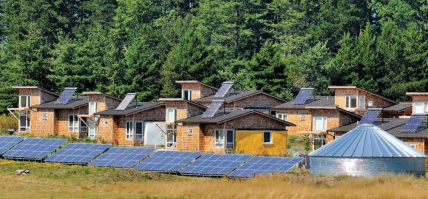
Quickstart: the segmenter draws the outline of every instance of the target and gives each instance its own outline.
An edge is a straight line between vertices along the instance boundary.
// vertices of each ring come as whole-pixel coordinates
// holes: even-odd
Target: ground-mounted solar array
[[[313,91],[315,89],[311,88],[302,88],[296,97],[292,102],[292,104],[297,105],[302,105],[306,103],[306,101]]]
[[[425,115],[412,115],[410,118],[403,127],[401,131],[402,132],[408,133],[412,133],[416,132],[419,127],[424,119],[425,117]]]
[[[199,158],[194,162],[179,172],[183,175],[202,176],[224,176],[231,172],[236,168],[247,160],[253,156],[250,155],[226,154],[205,154]]]
[[[63,92],[59,97],[56,102],[56,104],[67,104],[70,100],[77,89],[78,88],[65,88]]]
[[[32,138],[27,138],[3,155],[4,158],[9,159],[35,160],[43,160],[43,159],[65,143],[68,141],[65,139],[54,139]]]
[[[210,118],[214,116],[217,111],[218,111],[222,104],[223,104],[224,100],[213,100],[212,102],[207,109],[203,114],[202,117],[205,118]]]
[[[369,110],[367,111],[366,111],[359,123],[360,124],[373,124],[376,119],[379,115],[381,111],[382,110]]]
[[[0,155],[4,153],[10,149],[14,146],[19,143],[25,139],[25,137],[6,136],[1,136],[0,139]]]
[[[234,84],[233,82],[225,82],[216,93],[214,96],[216,98],[221,98],[225,97],[225,96],[230,89]]]
[[[202,155],[202,152],[192,152],[172,151],[158,151],[152,155],[134,168],[134,169],[150,171],[166,172],[175,173],[182,169],[184,167],[192,162],[197,158]]]
[[[229,177],[234,178],[248,178],[253,177],[257,175],[271,173],[285,173],[297,164],[303,160],[303,158],[295,158],[273,157],[264,157],[258,156],[260,157],[254,157],[245,163],[230,174]]]
[[[139,148],[119,147],[115,147],[110,149],[106,152],[90,163],[87,165],[92,166],[99,166],[112,167],[127,168],[131,168],[133,167],[142,160],[155,151],[155,149],[149,148]]]
[[[92,144],[76,143],[72,143],[67,145],[56,153],[45,160],[47,162],[67,164],[78,164],[85,165],[93,159],[102,153],[112,146],[111,144]]]
[[[125,110],[127,107],[135,97],[136,95],[136,93],[128,93],[126,97],[122,101],[116,109],[117,110]]]

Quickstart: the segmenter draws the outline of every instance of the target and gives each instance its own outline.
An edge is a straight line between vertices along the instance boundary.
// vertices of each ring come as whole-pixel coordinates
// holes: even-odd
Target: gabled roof
[[[224,98],[225,102],[225,103],[229,103],[243,99],[260,94],[264,95],[277,99],[277,100],[285,102],[285,100],[266,93],[261,91],[228,91]],[[214,99],[214,95],[211,95],[206,97],[194,100],[193,101],[201,103],[211,103]]]
[[[141,112],[149,110],[155,108],[160,107],[165,105],[163,103],[155,102],[138,102],[137,105],[134,103],[130,103],[125,110],[116,110],[116,108],[113,108],[108,110],[95,113],[93,114],[96,115],[103,115],[122,116],[127,116],[135,114]]]
[[[344,135],[308,155],[312,157],[344,157],[348,158],[375,157],[426,157],[426,155],[416,150],[387,132],[372,124],[361,124]]]
[[[295,124],[285,121],[275,117],[273,117],[264,113],[257,111],[258,110],[244,109],[246,110],[238,111],[229,111],[231,112],[218,111],[213,117],[209,118],[204,118],[200,115],[176,121],[176,123],[210,123],[219,124],[232,120],[252,114],[257,114],[268,118],[285,124],[287,126],[295,126]]]
[[[336,108],[335,103],[335,97],[333,96],[317,96],[313,97],[309,97],[306,101],[305,104],[294,104],[291,102],[287,102],[274,107],[273,109],[305,109],[313,107],[314,108],[327,108],[334,109]]]
[[[37,89],[45,92],[59,97],[59,95],[55,93],[41,88],[37,86],[14,86],[11,88],[15,89],[19,89],[17,90],[22,89]]]
[[[101,92],[84,92],[81,94],[86,95],[101,95],[114,99],[121,101],[123,100],[116,97],[106,94],[105,94]]]
[[[83,107],[88,105],[89,98],[86,96],[79,96],[78,98],[76,97],[72,97],[70,101],[66,104],[58,104],[57,105],[56,100],[44,103],[39,105],[32,106],[29,108],[37,108],[56,109],[75,109]]]
[[[329,86],[328,88],[335,90],[336,89],[354,89],[360,91],[365,92],[378,97],[395,104],[396,104],[398,103],[393,100],[389,99],[377,94],[364,90],[355,86]]]
[[[207,109],[207,107],[193,101],[186,100],[181,98],[159,98],[159,101],[164,102],[185,102],[199,107],[205,109]]]
[[[199,84],[212,89],[217,90],[218,90],[218,88],[211,86],[207,84],[202,83],[196,80],[179,80],[174,83],[181,84]]]
[[[413,108],[411,103],[400,103],[395,105],[382,109],[384,110],[382,111],[394,112],[398,112],[402,111]]]

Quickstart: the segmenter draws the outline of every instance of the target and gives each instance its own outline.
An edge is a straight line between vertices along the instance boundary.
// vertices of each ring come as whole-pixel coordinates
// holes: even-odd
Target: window
[[[414,103],[414,113],[424,113],[425,108],[425,104],[423,103]]]
[[[48,115],[49,114],[45,113],[43,114],[42,115],[42,120],[47,120],[48,119]]]
[[[314,125],[313,127],[314,131],[325,131],[327,128],[327,117],[314,117]]]
[[[277,117],[278,118],[282,120],[287,121],[287,114],[278,114]]]
[[[176,148],[176,134],[174,130],[175,126],[174,125],[174,129],[172,125],[167,125],[167,143],[166,147],[171,148]]]
[[[108,121],[106,119],[104,122],[104,125],[108,125]]]
[[[143,140],[143,122],[135,122],[135,139],[138,140]]]
[[[358,105],[359,109],[365,109],[365,96],[359,96],[359,100]]]
[[[80,123],[80,132],[87,132],[87,127],[85,123],[86,121],[87,123],[87,119],[85,118],[81,118]]]
[[[97,128],[95,123],[92,119],[89,123],[89,138],[93,140],[97,138]]]
[[[177,109],[173,109],[169,108],[167,110],[167,122],[173,122],[177,120]]]
[[[215,148],[224,148],[224,130],[215,130]]]
[[[192,91],[190,90],[183,90],[182,93],[182,98],[186,100],[191,101],[192,99]]]
[[[346,102],[345,107],[348,108],[356,108],[357,106],[357,96],[346,96],[346,100],[345,98]]]
[[[272,144],[272,132],[268,131],[264,132],[263,133],[263,143],[266,144]]]
[[[305,121],[306,117],[306,115],[302,114],[301,114],[300,118],[301,116],[301,121]]]
[[[133,138],[133,122],[126,122],[126,140],[132,140]]]
[[[71,132],[78,132],[79,126],[79,120],[77,116],[78,115],[68,115],[68,131]]]
[[[25,113],[21,113],[19,116],[20,121],[19,122],[19,131],[22,132],[26,132],[30,130],[30,121],[26,114]]]
[[[324,140],[321,134],[314,134],[313,143],[313,149],[316,150],[324,145]]]
[[[415,150],[416,148],[416,144],[410,144],[410,147],[414,148]]]
[[[226,130],[226,145],[227,149],[234,149],[234,143],[235,135],[235,131],[233,130]]]
[[[271,109],[270,114],[271,116],[275,117],[277,112],[278,111],[272,111]]]
[[[193,129],[189,128],[187,131],[189,135],[190,133],[190,135],[193,134]]]
[[[92,115],[97,112],[97,102],[93,101],[92,100],[89,104],[89,115]]]
[[[30,104],[30,102],[31,96],[27,95],[21,95],[20,98],[20,108],[29,108]]]

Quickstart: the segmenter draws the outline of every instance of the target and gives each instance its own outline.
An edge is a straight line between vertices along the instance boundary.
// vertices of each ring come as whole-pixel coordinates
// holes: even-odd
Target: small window
[[[357,106],[357,96],[346,96],[346,100],[345,98],[346,102],[345,107],[348,108],[356,108]]]
[[[30,106],[30,102],[31,96],[27,95],[21,95],[20,98],[20,108],[29,108]]]
[[[79,121],[77,115],[68,115],[68,131],[71,132],[78,132],[79,126]]]
[[[104,122],[104,125],[108,125],[108,121],[106,119]]]
[[[193,129],[189,128],[187,132],[189,133],[187,134],[193,134]]]
[[[90,102],[89,103],[89,115],[92,115],[97,112],[97,103],[96,101],[92,101]]]
[[[43,114],[42,115],[42,120],[47,120],[48,119],[48,115],[49,114],[45,113]]]
[[[302,114],[301,114],[300,118],[301,116],[301,121],[305,121],[306,117],[306,115]]]
[[[168,108],[167,111],[167,122],[175,122],[177,119],[177,109]]]
[[[268,131],[267,131],[263,133],[263,143],[266,144],[272,144],[272,132]]]
[[[224,148],[224,131],[222,130],[215,130],[215,148]]]
[[[414,113],[424,113],[425,108],[425,104],[423,103],[414,103]]]
[[[270,113],[271,116],[275,117],[277,113],[277,111],[271,110]]]
[[[192,99],[192,91],[190,90],[183,90],[182,94],[182,98],[186,100],[191,101]]]
[[[88,128],[86,125],[87,119],[85,118],[81,118],[80,123],[80,132],[87,132],[87,128]]]
[[[327,117],[314,117],[314,128],[313,126],[314,131],[325,131],[327,128]]]
[[[132,140],[133,138],[133,122],[126,122],[126,140]]]
[[[278,114],[277,117],[278,118],[282,120],[287,121],[287,114]]]
[[[359,96],[359,100],[358,105],[359,103],[358,107],[359,105],[359,109],[365,109],[365,96]]]

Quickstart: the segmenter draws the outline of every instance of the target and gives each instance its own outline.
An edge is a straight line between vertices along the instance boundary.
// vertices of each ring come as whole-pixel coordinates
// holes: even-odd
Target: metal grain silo
[[[426,155],[416,150],[387,132],[372,124],[361,124],[339,138],[315,151],[309,154],[310,158],[310,173],[313,175],[346,175],[355,176],[374,177],[382,173],[389,173],[400,174],[398,173],[412,174],[418,176],[424,176],[426,171],[425,162]]]

